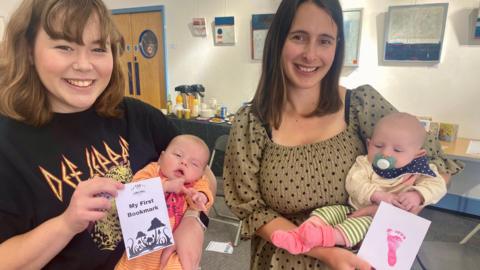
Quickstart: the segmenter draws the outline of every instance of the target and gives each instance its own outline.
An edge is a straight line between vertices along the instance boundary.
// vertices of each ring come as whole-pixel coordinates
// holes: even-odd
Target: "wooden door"
[[[127,72],[130,76],[126,76],[126,95],[132,96],[148,103],[158,108],[166,108],[166,77],[165,79],[164,43],[163,20],[161,12],[153,11],[155,12],[146,12],[114,15],[114,19],[120,32],[125,36],[126,48],[130,47],[130,52],[126,52],[122,59],[122,64]]]
[[[133,65],[132,61],[133,57],[133,50],[132,45],[133,43],[131,29],[131,18],[130,14],[119,14],[113,16],[114,21],[118,29],[122,34],[124,38],[125,42],[125,51],[120,60],[122,68],[123,68],[125,76],[125,95],[127,96],[134,97],[134,87],[133,80],[134,76],[133,71]]]

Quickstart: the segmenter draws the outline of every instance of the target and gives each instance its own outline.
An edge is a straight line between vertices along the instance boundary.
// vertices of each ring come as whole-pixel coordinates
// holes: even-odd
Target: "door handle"
[[[130,62],[127,63],[128,71],[128,82],[129,90],[129,94],[131,95],[135,94],[133,92],[133,88],[132,71],[132,63]]]
[[[135,72],[136,88],[136,94],[137,96],[141,95],[140,83],[139,70],[139,64],[137,60],[136,62],[136,56],[135,59],[135,64],[134,62],[135,68]]]

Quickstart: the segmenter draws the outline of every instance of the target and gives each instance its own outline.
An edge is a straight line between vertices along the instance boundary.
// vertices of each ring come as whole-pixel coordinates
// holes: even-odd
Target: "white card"
[[[124,189],[119,192],[116,198],[116,204],[128,260],[140,256],[171,246],[174,242],[169,220],[161,179],[157,177],[123,185]]]
[[[223,253],[232,254],[233,252],[233,247],[231,243],[229,242],[222,242],[210,241],[207,247],[206,246],[206,250],[211,251],[213,251]]]
[[[368,261],[375,269],[382,270],[389,269],[402,270],[406,270],[410,269],[431,223],[430,221],[386,203],[382,202],[379,207],[371,224],[359,251],[358,256]]]
[[[480,155],[480,141],[472,140],[469,143],[468,147],[466,151],[467,154],[478,155]]]

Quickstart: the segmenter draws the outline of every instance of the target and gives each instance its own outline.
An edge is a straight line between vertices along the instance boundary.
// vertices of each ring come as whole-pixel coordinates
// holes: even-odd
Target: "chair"
[[[480,222],[474,229],[465,236],[463,240],[460,241],[460,244],[464,244],[477,233],[480,229]]]
[[[231,225],[237,227],[235,237],[233,242],[233,246],[237,246],[239,242],[242,223],[237,217],[226,215],[219,213],[213,204],[213,209],[215,213],[215,217],[211,217],[210,220],[211,220]],[[209,163],[210,168],[214,162],[215,156],[221,153],[225,153],[225,151],[228,139],[228,135],[222,135],[216,139]],[[217,186],[216,197],[224,197],[223,180],[223,176],[216,176],[217,182]],[[221,163],[223,166],[223,159]]]

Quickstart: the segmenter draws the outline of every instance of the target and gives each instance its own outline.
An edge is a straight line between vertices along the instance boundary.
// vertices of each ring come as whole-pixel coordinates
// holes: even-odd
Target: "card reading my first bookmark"
[[[122,232],[128,259],[130,259],[150,253],[160,249],[166,248],[174,243],[172,232],[169,221],[161,179],[158,177],[127,184],[124,185],[124,189],[119,192],[116,198],[116,203]]]

